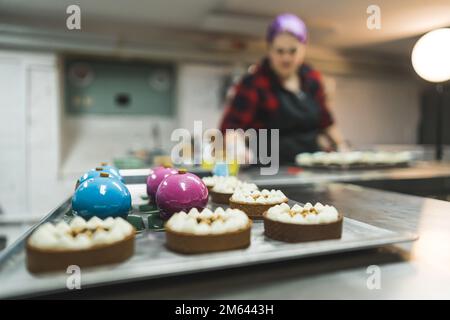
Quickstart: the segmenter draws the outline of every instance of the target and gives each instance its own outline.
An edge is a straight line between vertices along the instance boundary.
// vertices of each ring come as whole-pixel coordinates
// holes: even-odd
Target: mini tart
[[[190,210],[189,213],[181,212],[174,214],[167,222],[165,226],[166,234],[166,246],[173,251],[185,254],[192,254],[221,251],[245,248],[250,245],[250,239],[252,222],[242,211],[233,209],[223,209],[219,207],[213,213],[210,209],[205,209],[200,212],[195,208]]]
[[[227,204],[228,206],[231,197],[236,190],[241,190],[250,191],[259,189],[255,184],[243,182],[238,180],[234,177],[225,177],[225,179],[218,179],[215,185],[211,189],[210,193],[212,201],[219,204]],[[224,178],[223,176],[219,178]]]
[[[217,176],[210,176],[206,177],[203,177],[202,180],[205,184],[209,192],[213,188],[216,182],[217,178]]]
[[[215,176],[201,178],[207,187],[212,201],[219,204],[228,204],[230,198],[234,191],[234,187],[240,182],[236,177],[232,176],[227,177],[221,176],[217,176],[213,175]],[[217,184],[217,191],[214,190],[214,188]]]
[[[211,196],[211,201],[218,204],[229,204],[231,196],[233,195],[233,192],[229,193],[223,193],[214,191],[214,188],[210,188],[212,189],[209,191],[210,198]]]
[[[50,223],[46,223],[38,227],[28,238],[26,244],[26,259],[27,269],[33,273],[41,273],[55,271],[65,271],[69,265],[76,265],[80,267],[88,267],[109,264],[118,263],[126,260],[134,254],[135,230],[132,225],[121,218],[109,218],[104,221],[96,217],[92,218],[87,222],[80,217],[75,217],[72,221],[70,225],[62,221],[56,225]]]
[[[231,208],[238,209],[243,211],[252,219],[257,220],[263,218],[263,213],[270,209],[272,207],[278,205],[282,203],[288,203],[288,198],[279,190],[269,190],[265,189],[261,191],[256,190],[250,191],[237,190],[230,199],[229,203]]]
[[[226,185],[239,183],[238,182],[240,181],[234,176],[222,176],[212,175],[214,176],[203,177],[202,180],[205,184],[207,186],[208,190],[211,190],[216,184],[221,185],[226,184]]]
[[[291,208],[286,204],[273,207],[263,214],[264,222],[264,234],[269,238],[285,242],[294,243],[323,240],[338,239],[342,237],[343,215],[337,212],[335,208],[331,206],[324,206],[318,202],[314,207],[309,202],[303,207],[295,205]],[[308,215],[315,215],[314,217]]]

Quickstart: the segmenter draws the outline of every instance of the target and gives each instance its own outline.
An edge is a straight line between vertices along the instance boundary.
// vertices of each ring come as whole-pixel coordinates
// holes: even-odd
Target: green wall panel
[[[65,60],[65,91],[66,109],[69,114],[124,114],[174,116],[175,73],[173,64],[168,64],[137,62],[127,62],[121,61],[71,58]]]

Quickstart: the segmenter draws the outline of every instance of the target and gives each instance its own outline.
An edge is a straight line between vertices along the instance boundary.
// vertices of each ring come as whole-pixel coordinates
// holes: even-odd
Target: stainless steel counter
[[[266,186],[281,185],[302,185],[329,182],[354,182],[363,181],[386,180],[403,180],[424,179],[444,177],[450,177],[450,162],[429,162],[419,161],[408,167],[404,168],[360,170],[300,170],[297,172],[286,167],[280,168],[279,173],[273,176],[261,176],[258,169],[252,169],[242,172],[240,175],[243,180],[251,180],[262,187]]]
[[[281,167],[278,174],[270,176],[260,176],[258,168],[247,169],[241,170],[240,177],[244,180],[250,180],[262,187],[276,185],[301,185],[328,182],[347,182],[362,181],[385,180],[418,179],[425,179],[443,177],[450,177],[450,162],[418,161],[411,166],[405,168],[383,169],[377,170],[373,169],[369,170],[303,170],[299,168],[298,172],[286,167]],[[129,170],[121,170],[121,173],[127,181],[127,183],[145,183],[147,177],[150,171],[149,169],[131,169]]]
[[[130,298],[243,299],[339,299],[356,298],[360,299],[423,298],[450,298],[450,212],[450,202],[374,190],[351,185],[334,184],[301,187],[295,186],[283,188],[288,196],[299,201],[319,201],[335,205],[349,217],[392,230],[413,231],[419,233],[420,239],[411,244],[384,247],[380,249],[334,255],[219,271],[118,285],[112,287],[83,290],[66,294],[62,297],[107,298]],[[367,283],[369,275],[366,269],[371,265],[377,265],[380,269],[380,289],[368,290]]]

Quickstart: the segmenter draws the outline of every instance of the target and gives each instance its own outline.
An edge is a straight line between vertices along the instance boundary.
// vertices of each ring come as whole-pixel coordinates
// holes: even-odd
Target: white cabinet
[[[57,179],[59,163],[59,127],[59,96],[57,62],[55,55],[51,54],[36,54],[12,51],[0,51],[0,206],[5,213],[10,214],[43,213],[50,208],[52,204],[57,203],[61,198],[52,199],[51,191],[57,183]]]
[[[0,55],[0,207],[3,212],[22,212],[27,210],[28,204],[26,193],[27,180],[26,173],[26,119],[25,96],[25,70],[21,59],[13,55]]]

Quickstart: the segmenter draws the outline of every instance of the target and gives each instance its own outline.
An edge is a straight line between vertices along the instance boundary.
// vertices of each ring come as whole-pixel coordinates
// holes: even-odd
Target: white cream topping
[[[281,190],[270,190],[264,189],[260,191],[258,190],[249,190],[237,189],[233,194],[231,198],[232,201],[253,204],[278,204],[287,201],[288,199]]]
[[[72,230],[81,230],[86,228],[87,226],[87,225],[86,221],[82,218],[78,216],[77,216],[70,222],[70,226]]]
[[[297,155],[296,160],[297,164],[306,166],[313,165],[330,165],[335,164],[339,165],[366,164],[395,164],[409,162],[412,160],[412,156],[411,152],[405,151],[397,152],[375,151],[368,151],[364,152],[358,151],[352,151],[350,152],[326,152],[304,153]]]
[[[231,176],[229,177],[217,177],[214,186],[212,187],[212,191],[219,193],[224,193],[231,194],[236,191],[235,190],[239,189],[248,190],[257,190],[258,188],[255,184],[251,183],[247,183],[239,180],[235,177]]]
[[[288,204],[284,203],[271,207],[267,212],[267,218],[272,220],[286,223],[299,224],[310,224],[329,223],[337,221],[339,217],[338,211],[335,207],[327,205],[323,205],[320,203],[316,203],[314,206],[310,203],[306,203],[303,207],[297,204],[296,204],[290,208]]]
[[[54,225],[51,223],[46,223],[38,227],[31,235],[29,240],[31,245],[38,248],[45,249],[75,250],[82,249],[86,249],[98,245],[110,244],[124,239],[135,232],[132,225],[120,217],[114,219],[110,217],[105,220],[94,217],[87,221],[77,215],[69,224],[63,221]]]
[[[88,221],[86,225],[88,229],[95,229],[103,226],[103,221],[99,218],[95,216]]]
[[[188,233],[196,235],[219,234],[223,234],[245,229],[249,223],[249,218],[245,213],[237,209],[231,209],[229,208],[225,210],[220,207],[212,211],[207,208],[199,212],[196,208],[192,209],[187,213],[182,211],[173,215],[166,223],[166,228],[178,232]]]
[[[239,180],[234,176],[219,176],[213,175],[215,176],[206,177],[202,178],[202,179],[206,186],[210,187],[214,187],[217,184],[221,184],[225,183],[226,184],[230,184],[237,183]]]
[[[203,177],[202,180],[208,188],[209,187],[213,187],[215,184],[218,176],[210,176],[206,177]]]

